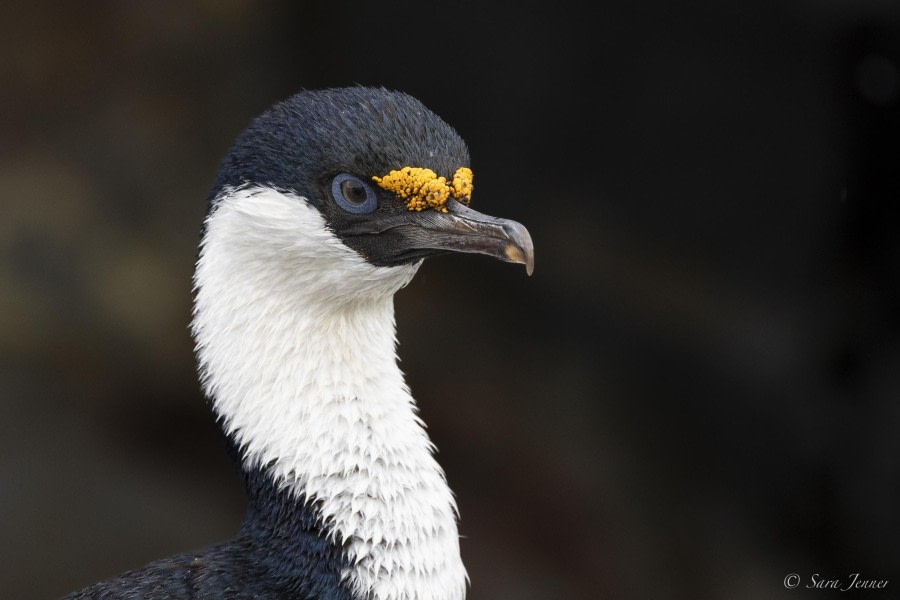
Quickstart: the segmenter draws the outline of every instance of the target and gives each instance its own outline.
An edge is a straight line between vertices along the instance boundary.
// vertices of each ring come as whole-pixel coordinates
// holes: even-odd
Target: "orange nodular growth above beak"
[[[468,207],[470,203],[473,186],[472,182],[473,176],[471,169],[464,167],[457,169],[453,176],[452,180],[449,184],[444,176],[439,177],[432,169],[416,167],[404,167],[399,170],[393,170],[387,175],[383,177],[374,176],[373,180],[383,189],[393,192],[399,197],[407,201],[407,208],[411,211],[421,211],[430,208],[447,214],[446,201],[451,196]]]

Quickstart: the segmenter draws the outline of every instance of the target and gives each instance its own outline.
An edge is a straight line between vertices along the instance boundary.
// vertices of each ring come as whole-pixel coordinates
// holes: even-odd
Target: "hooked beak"
[[[483,214],[469,208],[453,199],[448,199],[446,205],[447,213],[429,210],[414,214],[414,225],[405,229],[403,233],[404,240],[409,250],[423,250],[472,253],[484,254],[508,262],[523,264],[529,277],[534,271],[534,249],[531,237],[527,229],[516,221],[498,218]]]
[[[534,249],[530,234],[520,223],[479,213],[451,198],[444,205],[448,212],[429,210],[418,211],[396,210],[373,215],[366,215],[341,225],[336,231],[343,241],[362,255],[370,263],[380,266],[392,266],[417,262],[429,256],[453,252],[475,253],[484,254],[504,261],[525,265],[528,276],[534,272]]]

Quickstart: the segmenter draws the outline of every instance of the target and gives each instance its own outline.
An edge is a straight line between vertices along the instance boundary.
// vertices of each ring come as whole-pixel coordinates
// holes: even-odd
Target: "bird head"
[[[306,268],[322,275],[341,273],[330,287],[337,296],[370,287],[375,280],[392,279],[405,285],[425,256],[453,252],[478,253],[525,265],[529,275],[533,268],[533,246],[528,231],[519,223],[482,214],[469,207],[473,182],[467,147],[456,131],[414,98],[403,93],[377,88],[350,88],[300,92],[258,116],[240,136],[224,160],[212,191],[206,226],[208,239],[212,222],[227,230],[222,221],[234,220],[234,236],[228,236],[228,245],[241,244],[246,251],[232,254],[270,266],[275,254],[285,266],[304,260]],[[310,266],[326,260],[319,270]]]

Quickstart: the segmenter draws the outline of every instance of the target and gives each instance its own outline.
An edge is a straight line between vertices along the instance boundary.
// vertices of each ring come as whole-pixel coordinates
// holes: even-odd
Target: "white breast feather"
[[[329,231],[321,215],[302,198],[263,188],[229,190],[208,220],[195,275],[196,299],[192,329],[197,343],[202,383],[225,427],[246,449],[246,466],[272,465],[271,472],[297,493],[315,499],[337,542],[348,545],[352,567],[343,574],[360,596],[380,600],[462,600],[465,595],[466,574],[460,558],[455,504],[396,360],[393,294],[411,280],[419,264],[387,268],[371,266]]]

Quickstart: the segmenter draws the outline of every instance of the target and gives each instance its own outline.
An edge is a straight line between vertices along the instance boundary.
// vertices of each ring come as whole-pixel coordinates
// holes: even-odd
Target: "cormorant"
[[[473,183],[467,147],[456,132],[411,95],[379,88],[351,87],[299,93],[264,112],[240,135],[223,162],[211,192],[194,277],[193,331],[202,385],[239,465],[249,502],[244,524],[232,540],[200,550],[164,559],[69,595],[68,600],[159,599],[462,600],[468,580],[460,557],[455,502],[397,363],[393,294],[410,282],[425,257],[446,252],[477,252],[533,268],[533,246],[527,230],[519,223],[484,215],[469,208]]]

